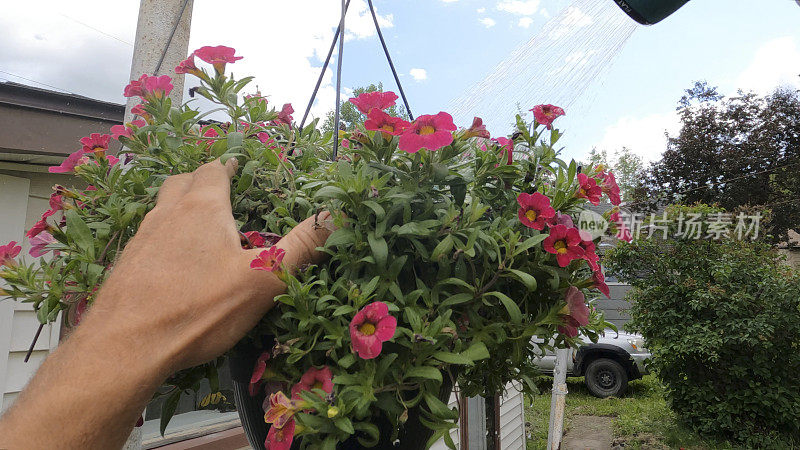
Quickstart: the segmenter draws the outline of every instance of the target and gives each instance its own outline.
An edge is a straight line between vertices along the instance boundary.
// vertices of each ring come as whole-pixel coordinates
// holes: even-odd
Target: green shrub
[[[654,239],[623,243],[608,254],[607,267],[623,281],[634,285],[628,297],[632,302],[630,329],[643,335],[653,355],[651,367],[666,386],[667,399],[680,420],[704,435],[721,435],[744,444],[747,448],[783,445],[777,442],[796,441],[800,427],[800,309],[800,277],[782,264],[781,259],[769,246],[757,242],[688,240],[666,241]]]

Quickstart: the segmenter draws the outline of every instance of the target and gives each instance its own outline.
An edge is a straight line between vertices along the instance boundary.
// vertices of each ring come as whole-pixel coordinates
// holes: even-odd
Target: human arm
[[[230,179],[235,171],[235,160],[231,159],[225,167],[218,161],[203,165],[197,172],[169,177],[161,189],[156,207],[145,218],[137,234],[128,244],[89,312],[69,338],[47,359],[13,406],[0,420],[0,448],[118,448],[122,446],[145,406],[165,378],[176,371],[208,361],[228,350],[251,329],[273,305],[273,298],[286,290],[283,284],[273,273],[250,270],[249,263],[260,251],[242,249],[230,205]],[[323,244],[330,231],[323,225],[329,216],[324,213],[298,225],[276,245],[287,252],[283,262],[288,269],[317,261],[322,256],[314,250]]]

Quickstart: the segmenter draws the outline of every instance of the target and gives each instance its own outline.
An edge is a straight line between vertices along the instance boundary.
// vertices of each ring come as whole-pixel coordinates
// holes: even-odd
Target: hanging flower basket
[[[92,187],[85,190],[57,187],[50,209],[28,234],[29,238],[49,236],[39,251],[57,250],[53,258],[29,265],[13,258],[16,246],[0,247],[1,276],[9,283],[8,295],[34,304],[41,322],[53,321],[60,310],[91,307],[95,290],[154,203],[165,176],[192,171],[215,158],[238,158],[240,170],[232,182],[233,215],[242,228],[242,246],[265,248],[249,269],[274,272],[288,287],[265,317],[231,353],[239,411],[253,445],[282,450],[297,442],[308,448],[400,447],[421,449],[443,438],[451,447],[450,430],[456,426],[458,412],[446,404],[455,383],[464,396],[493,396],[515,380],[534,393],[532,356],[548,344],[533,344],[534,336],[557,347],[576,345],[579,331],[593,340],[607,325],[585,299],[600,290],[607,292],[593,242],[600,237],[580,231],[573,223],[589,202],[597,204],[604,193],[618,202],[618,189],[611,173],[561,160],[556,145],[562,134],[552,124],[564,111],[550,105],[536,106],[531,124],[518,115],[510,136],[492,139],[479,118],[467,128],[458,128],[446,111],[408,121],[385,113],[398,96],[378,91],[350,100],[363,114],[363,124],[335,135],[320,133],[316,121],[303,129],[293,128],[290,104],[277,110],[260,94],[244,95],[251,78],[237,79],[225,74],[226,66],[240,58],[227,47],[203,47],[175,70],[196,76],[200,84],[191,91],[215,103],[230,116],[226,123],[201,123],[202,115],[188,104],[172,105],[168,95],[172,87],[169,77],[143,76],[126,87],[125,95],[142,97],[134,122],[112,128],[113,136],[92,136],[54,172],[72,172]],[[291,273],[283,270],[281,251],[271,245],[303,219],[328,211],[337,229],[325,243],[326,262]],[[213,392],[219,360],[171,376],[162,394],[172,398],[208,379]],[[106,153],[111,137],[127,148],[119,159]],[[345,144],[334,161],[330,159],[334,138]],[[197,67],[194,56],[212,65],[213,69]]]

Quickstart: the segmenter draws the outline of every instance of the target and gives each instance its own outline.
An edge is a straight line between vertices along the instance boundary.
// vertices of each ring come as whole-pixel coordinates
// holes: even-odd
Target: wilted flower
[[[292,115],[294,111],[293,106],[289,103],[283,105],[282,109],[279,113],[277,118],[273,121],[277,124],[291,125],[293,120]]]
[[[603,193],[607,195],[611,203],[616,206],[620,205],[621,203],[620,189],[616,181],[615,176],[612,172],[605,173],[601,188]]]
[[[531,109],[534,114],[535,120],[539,123],[546,126],[548,130],[552,129],[552,123],[559,117],[565,115],[565,111],[561,108],[553,105],[538,105]]]
[[[197,76],[202,76],[202,72],[196,65],[194,59],[194,54],[190,54],[186,59],[179,63],[179,65],[175,67],[175,74],[191,74]]]
[[[267,365],[266,361],[270,359],[270,354],[268,351],[264,351],[257,359],[253,370],[248,388],[249,393],[251,397],[256,395],[265,374]]]
[[[280,266],[285,254],[285,250],[274,246],[266,250],[262,251],[257,258],[251,261],[250,267],[253,269],[271,272],[276,272],[280,270]]]
[[[594,243],[592,235],[587,231],[581,230],[579,231],[582,241],[580,245],[584,250],[584,258],[589,264],[593,271],[600,269],[598,263],[600,259],[596,252],[596,247]]]
[[[578,327],[584,326],[588,325],[590,312],[585,302],[585,297],[583,293],[573,285],[567,291],[565,298],[567,304],[560,312],[564,319],[564,325],[558,327],[559,332],[570,337],[576,337],[578,334]]]
[[[14,264],[13,258],[16,258],[19,254],[21,250],[21,246],[18,246],[16,241],[12,241],[5,245],[0,246],[0,266],[8,266]]]
[[[467,129],[465,134],[465,138],[471,138],[476,137],[480,138],[489,139],[491,136],[487,130],[485,125],[480,117],[474,117],[473,122],[469,129]]]
[[[571,216],[567,214],[562,214],[561,212],[557,212],[553,218],[547,220],[547,224],[550,228],[560,224],[570,228],[574,227],[574,222]]]
[[[360,94],[357,98],[350,98],[349,102],[356,106],[357,109],[362,113],[367,115],[374,109],[385,110],[395,105],[395,103],[398,97],[394,92],[383,92],[377,91],[375,92],[368,92]]]
[[[49,244],[57,242],[55,238],[49,233],[45,231],[40,233],[34,237],[30,239],[31,248],[29,252],[30,255],[37,258],[47,254],[50,250],[46,248]]]
[[[33,238],[43,231],[50,229],[50,225],[47,222],[47,218],[55,214],[57,212],[52,210],[47,210],[42,216],[28,231],[26,235],[29,239]]]
[[[205,62],[213,65],[215,70],[219,74],[223,74],[227,63],[233,63],[244,58],[240,56],[235,56],[235,49],[230,47],[219,45],[221,46],[204,46],[194,51],[194,55]]]
[[[409,122],[397,117],[394,117],[375,107],[368,115],[368,119],[365,121],[364,125],[367,130],[374,131],[381,131],[385,137],[390,138],[390,136],[397,136],[403,133],[405,129],[411,125]]]
[[[266,245],[266,240],[265,236],[260,233],[256,231],[252,231],[243,233],[246,238],[246,242],[243,238],[243,247],[248,248],[264,248]]]
[[[300,382],[296,383],[291,389],[292,399],[301,400],[300,393],[304,391],[310,391],[313,389],[320,389],[329,394],[333,392],[333,376],[329,367],[326,366],[320,369],[312,367],[301,377]]]
[[[605,283],[605,277],[601,267],[598,264],[598,268],[593,273],[592,279],[593,281],[593,287],[603,293],[606,297],[610,299],[610,290],[609,286]]]
[[[303,402],[298,402],[290,400],[283,392],[278,392],[271,395],[269,401],[269,408],[266,412],[264,418],[266,423],[272,423],[275,428],[282,429],[291,420],[294,414],[305,406]]]
[[[350,324],[350,332],[353,348],[359,356],[364,359],[372,359],[378,356],[382,350],[382,343],[393,338],[396,330],[397,322],[396,318],[388,314],[388,305],[382,302],[375,302],[366,306],[356,314]]]
[[[453,140],[452,132],[457,129],[450,114],[441,112],[436,115],[424,115],[417,118],[405,131],[400,137],[399,143],[398,147],[402,150],[411,153],[415,153],[424,147],[430,151],[434,151],[451,144]]]
[[[580,173],[577,176],[579,183],[579,188],[575,195],[576,197],[588,199],[592,204],[597,205],[600,203],[600,198],[602,194],[602,190],[600,186],[598,186],[595,178],[587,176],[586,174]]]
[[[555,215],[555,211],[551,206],[550,199],[541,193],[537,192],[533,194],[521,193],[517,198],[520,208],[518,212],[518,217],[521,223],[527,227],[539,230],[543,230],[547,219],[551,218]]]
[[[584,250],[580,245],[582,241],[578,228],[568,228],[563,225],[557,225],[550,229],[550,234],[543,242],[543,247],[548,253],[555,254],[560,267],[566,267],[572,260],[584,258]]]

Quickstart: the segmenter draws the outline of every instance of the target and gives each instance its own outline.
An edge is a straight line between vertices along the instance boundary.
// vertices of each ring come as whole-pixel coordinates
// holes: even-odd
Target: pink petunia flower
[[[144,97],[149,99],[154,98],[158,99],[166,97],[172,90],[174,86],[171,82],[172,78],[167,75],[163,75],[161,76],[150,76],[145,79],[143,87],[144,91]]]
[[[132,107],[131,112],[133,114],[144,118],[145,119],[151,118],[152,117],[144,108],[144,104],[139,104]],[[132,123],[136,124],[136,120]]]
[[[279,113],[278,118],[273,121],[278,125],[282,124],[287,125],[291,125],[293,121],[292,115],[294,111],[293,106],[289,103],[283,105],[282,109]]]
[[[578,334],[578,327],[584,326],[588,325],[590,312],[588,307],[585,302],[585,297],[583,293],[573,285],[567,291],[565,298],[567,304],[560,312],[564,320],[564,325],[558,327],[559,332],[570,337],[576,337]]]
[[[249,393],[251,397],[256,395],[261,384],[267,367],[267,361],[270,357],[270,353],[266,350],[258,357],[253,370],[248,388]]]
[[[282,429],[274,426],[270,428],[264,445],[267,450],[290,450],[292,444],[296,426],[294,418],[291,418]]]
[[[274,246],[266,250],[262,251],[257,258],[252,261],[250,265],[251,269],[272,272],[276,272],[280,270],[282,260],[285,256],[285,250]]]
[[[219,75],[225,72],[226,63],[233,63],[244,58],[240,56],[235,56],[235,49],[230,47],[219,45],[221,46],[205,46],[195,50],[193,54],[205,62],[213,65],[215,70]]]
[[[374,109],[385,110],[395,105],[395,103],[398,97],[394,92],[383,92],[377,91],[375,92],[368,92],[360,94],[357,98],[350,98],[349,102],[356,106],[357,109],[362,113],[367,115]]]
[[[312,389],[320,389],[330,395],[333,391],[333,376],[329,367],[325,366],[323,368],[319,369],[312,367],[301,377],[300,382],[296,383],[291,389],[292,399],[297,400],[302,400],[300,393],[304,391],[312,391]]]
[[[373,108],[368,115],[368,119],[365,121],[364,125],[367,130],[374,131],[378,131],[382,132],[383,136],[389,139],[393,136],[397,136],[403,133],[405,129],[411,125],[410,122],[406,121],[401,118],[391,116],[382,110],[377,108]]]
[[[605,283],[605,277],[601,267],[598,264],[598,269],[593,272],[592,281],[593,279],[593,287],[603,293],[606,297],[610,299],[610,290],[609,286]]]
[[[200,69],[196,65],[194,59],[195,54],[190,54],[186,59],[180,62],[178,66],[175,67],[175,74],[191,74],[199,77],[203,74]]]
[[[17,241],[12,241],[7,244],[0,246],[0,266],[10,266],[15,264],[13,258],[16,258],[19,254],[21,250],[21,246],[17,245]]]
[[[613,205],[618,206],[621,204],[620,188],[617,183],[615,177],[616,176],[610,171],[605,174],[604,179],[601,186],[602,192],[606,194]]]
[[[382,343],[391,340],[394,336],[397,324],[396,318],[388,314],[388,305],[382,302],[375,302],[366,306],[357,313],[350,324],[350,334],[353,348],[360,358],[367,359],[372,359],[376,357],[382,352]]]
[[[602,190],[600,186],[598,186],[595,178],[587,176],[586,174],[580,173],[577,176],[579,183],[579,188],[575,195],[575,197],[588,199],[592,204],[597,205],[600,203],[600,198],[602,194]]]
[[[256,231],[251,231],[243,233],[247,239],[249,246],[249,248],[264,248],[266,244],[266,238],[260,233]]]
[[[142,74],[138,80],[131,80],[129,84],[124,88],[123,94],[125,98],[132,97],[144,97],[143,82],[147,78],[148,74]]]
[[[451,144],[453,141],[453,133],[457,128],[454,123],[451,115],[445,112],[441,112],[436,115],[424,115],[417,118],[404,132],[400,137],[399,143],[398,147],[402,150],[411,153],[415,153],[424,148],[430,151],[434,151]]]
[[[512,165],[513,161],[514,141],[510,139],[503,137],[499,137],[492,140],[501,146],[501,150],[500,154],[501,158],[504,154],[507,156],[507,165]]]
[[[566,267],[573,260],[583,258],[585,251],[580,245],[582,241],[578,228],[568,228],[563,225],[557,225],[550,229],[550,234],[543,242],[543,247],[548,253],[555,254],[560,267]]]
[[[91,135],[80,139],[80,142],[83,146],[82,151],[85,153],[94,153],[101,156],[107,151],[111,135],[96,133],[92,133]]]
[[[53,192],[50,196],[49,201],[50,210],[57,211],[61,210],[65,207],[63,195],[57,192]]]
[[[471,138],[476,137],[485,139],[489,139],[491,136],[483,122],[480,117],[474,117],[473,122],[469,129],[467,129],[465,134],[465,138]]]
[[[537,192],[533,194],[522,193],[516,198],[520,207],[518,211],[518,217],[521,223],[527,227],[539,230],[543,230],[547,219],[549,219],[555,216],[555,211],[551,206],[550,199],[541,193]]]
[[[75,168],[90,161],[88,157],[84,154],[83,150],[78,150],[67,157],[59,166],[54,166],[47,169],[51,173],[68,173],[73,172]]]
[[[52,250],[45,248],[50,244],[57,242],[55,238],[49,233],[45,231],[40,233],[36,236],[30,239],[31,248],[29,252],[30,255],[37,258],[42,256],[46,254]]]
[[[588,262],[590,266],[593,271],[598,270],[600,257],[596,253],[596,247],[594,243],[592,235],[588,232],[584,230],[579,231],[582,241],[580,245],[584,250],[584,259]]]
[[[556,106],[547,104],[548,105],[538,105],[531,109],[534,114],[534,118],[539,123],[546,126],[548,130],[551,130],[553,122],[559,117],[565,115],[565,111],[561,108]]]

